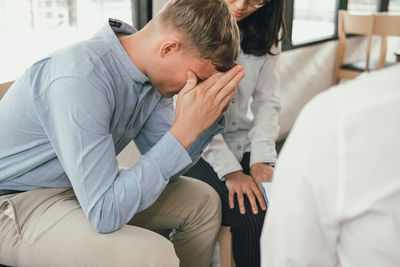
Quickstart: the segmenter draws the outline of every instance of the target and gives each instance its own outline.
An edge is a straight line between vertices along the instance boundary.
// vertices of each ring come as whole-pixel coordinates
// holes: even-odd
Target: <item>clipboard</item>
[[[272,182],[270,181],[264,181],[260,182],[260,183],[263,195],[267,205],[269,205],[269,200],[268,196],[270,196],[270,194],[272,186]]]

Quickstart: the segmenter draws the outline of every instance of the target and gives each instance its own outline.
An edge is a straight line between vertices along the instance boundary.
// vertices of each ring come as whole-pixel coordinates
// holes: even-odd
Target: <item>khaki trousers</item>
[[[103,267],[136,266],[140,267],[153,266],[197,266],[202,267],[209,266],[221,222],[221,204],[218,196],[212,188],[205,183],[192,179],[181,177],[168,185],[156,202],[149,208],[135,215],[129,224],[110,234],[101,234],[94,231],[81,209],[74,193],[71,189],[62,188],[40,189],[0,197],[0,263],[12,266],[48,267],[77,267],[84,266]],[[170,240],[155,232],[164,232],[171,229]]]

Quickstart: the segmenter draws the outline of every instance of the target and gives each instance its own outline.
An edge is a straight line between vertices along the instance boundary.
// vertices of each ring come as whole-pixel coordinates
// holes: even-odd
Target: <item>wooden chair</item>
[[[387,13],[377,13],[373,15],[374,17],[373,34],[383,36],[381,48],[379,61],[378,68],[382,68],[386,65],[387,45],[387,36],[400,36],[400,15],[391,15]],[[397,63],[399,61],[397,57],[400,56],[400,50],[395,53]]]
[[[221,226],[221,227],[218,239],[220,248],[220,267],[234,267],[236,266],[233,258],[232,249],[232,240],[231,236],[230,227],[226,226]]]
[[[364,72],[368,72],[372,70],[380,69],[391,64],[386,63],[387,43],[387,36],[397,35],[400,28],[399,20],[400,16],[390,15],[386,13],[380,13],[364,15],[360,14],[353,14],[343,10],[339,10],[338,19],[338,32],[339,42],[334,77],[334,84],[337,84],[341,78],[352,79]],[[345,34],[354,34],[367,36],[367,47],[365,56],[365,60],[354,62],[347,64],[343,64],[347,38]],[[370,60],[371,44],[373,35],[380,36],[381,43],[380,48],[379,60]]]
[[[9,81],[11,82],[1,83],[0,84],[0,99],[2,99],[2,98],[5,94],[9,88],[13,83],[13,81]]]
[[[337,84],[340,80],[342,78],[350,79],[354,78],[360,74],[365,71],[369,71],[370,67],[369,64],[371,44],[372,35],[373,27],[373,19],[372,15],[359,15],[351,14],[344,10],[339,10],[338,19],[338,38],[339,38],[337,55],[335,68],[334,79],[334,84]],[[346,34],[354,34],[363,35],[367,37],[367,44],[366,59],[365,63],[363,62],[358,62],[350,64],[343,64],[344,57],[347,39]]]

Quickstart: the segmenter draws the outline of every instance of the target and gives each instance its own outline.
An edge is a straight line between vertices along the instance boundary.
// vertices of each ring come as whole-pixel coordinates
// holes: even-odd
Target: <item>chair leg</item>
[[[232,249],[232,240],[231,236],[230,227],[226,226],[221,226],[221,227],[218,239],[220,247],[220,267],[235,267],[235,263],[233,258]]]
[[[336,85],[339,84],[340,80],[340,78],[334,78],[333,83],[332,85]]]
[[[338,70],[336,69],[335,68],[334,74],[332,80],[332,84],[331,84],[332,86],[336,85],[340,82],[340,78],[338,74]]]

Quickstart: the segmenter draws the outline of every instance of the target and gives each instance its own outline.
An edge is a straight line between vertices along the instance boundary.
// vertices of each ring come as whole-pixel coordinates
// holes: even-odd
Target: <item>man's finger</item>
[[[232,91],[230,95],[225,96],[225,98],[221,100],[221,102],[219,104],[219,110],[221,110],[221,115],[222,115],[224,111],[223,110],[226,105],[228,105],[232,98],[236,92],[237,91],[237,87],[235,87],[233,91]]]
[[[207,79],[200,83],[201,84],[201,88],[205,91],[206,91],[216,83],[224,74],[225,73],[217,72]]]
[[[214,98],[217,103],[221,103],[225,106],[227,103],[223,102],[224,99],[228,96],[232,95],[232,92],[236,92],[237,84],[241,81],[244,76],[244,74],[243,72],[239,72],[238,74],[234,76],[234,77],[229,83],[225,85],[225,87],[220,90]],[[230,101],[230,97],[228,101]]]
[[[240,73],[241,73],[245,74],[242,71],[243,68],[242,65],[237,65],[231,69],[227,72],[222,75],[216,82],[209,87],[206,93],[208,95],[212,98],[216,96],[218,93],[220,91],[233,79]],[[236,83],[234,86],[240,81],[242,77]]]
[[[222,111],[222,113],[226,112],[229,108],[231,103],[230,98],[228,102],[225,106],[224,104],[224,107]]]
[[[216,121],[219,121],[222,117],[223,116],[225,111],[229,109],[230,103],[231,100],[234,94],[236,93],[237,89],[236,87],[235,89],[231,94],[231,95],[226,96],[226,98],[221,102],[220,107],[223,107],[221,112],[219,116]]]
[[[180,92],[180,94],[184,94],[188,92],[194,88],[197,84],[197,78],[195,74],[193,72],[189,71],[187,73],[187,78],[186,82],[184,86]]]

